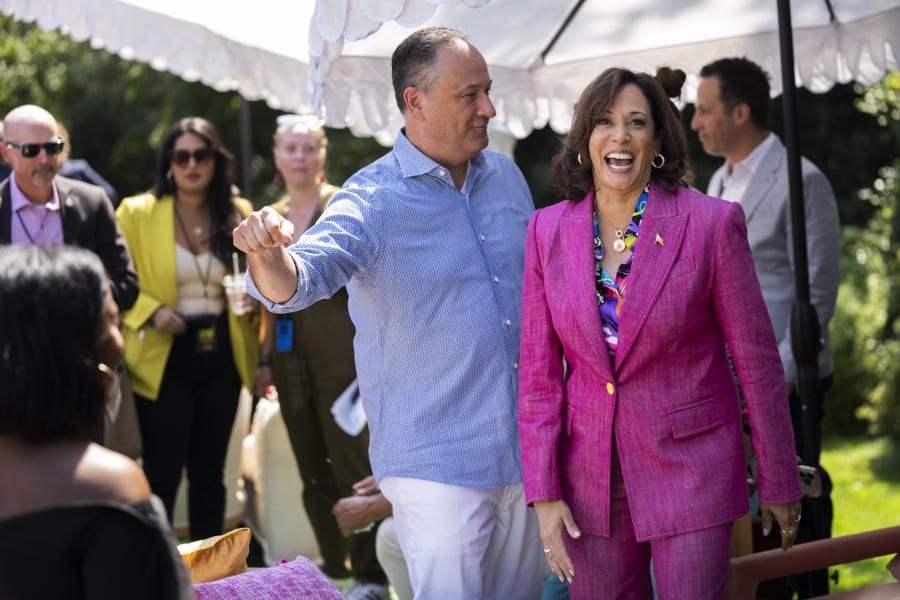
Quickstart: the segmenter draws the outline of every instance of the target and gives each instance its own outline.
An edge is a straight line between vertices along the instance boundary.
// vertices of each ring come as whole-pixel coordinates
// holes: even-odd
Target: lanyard
[[[30,231],[21,215],[21,208],[16,211],[17,217],[23,230],[31,244],[36,244],[35,238],[41,236],[50,210],[45,207],[43,216],[36,236],[32,236]]]
[[[213,259],[212,250],[210,249],[205,275],[202,270],[195,249],[181,217],[176,202],[174,208],[176,219],[187,243],[193,259],[198,276],[203,284],[203,290],[204,300],[208,300],[208,284],[210,277],[211,267]]]

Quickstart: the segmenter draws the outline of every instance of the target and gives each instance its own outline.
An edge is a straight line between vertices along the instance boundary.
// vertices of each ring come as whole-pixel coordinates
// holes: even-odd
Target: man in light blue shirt
[[[349,311],[356,328],[355,351],[360,390],[369,423],[371,464],[380,488],[392,503],[398,535],[417,598],[540,598],[544,566],[535,516],[524,505],[516,415],[521,292],[525,234],[533,203],[521,172],[508,158],[484,150],[488,143],[487,124],[496,113],[489,97],[491,82],[484,58],[457,30],[430,27],[411,34],[396,50],[392,59],[394,89],[406,123],[391,152],[352,176],[331,202],[319,222],[288,250],[282,245],[292,238],[291,225],[267,207],[253,214],[234,231],[235,245],[249,254],[248,290],[273,313],[302,309],[346,286],[350,296]]]

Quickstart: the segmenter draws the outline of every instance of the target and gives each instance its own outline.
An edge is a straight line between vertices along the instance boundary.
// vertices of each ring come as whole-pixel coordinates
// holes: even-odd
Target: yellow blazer
[[[123,199],[116,212],[117,219],[132,256],[138,276],[140,291],[137,300],[131,309],[123,313],[122,321],[125,344],[125,363],[130,374],[134,393],[150,399],[157,399],[165,367],[175,336],[158,330],[148,322],[156,309],[163,305],[176,306],[178,302],[176,271],[173,196],[166,195],[159,199],[148,193]],[[233,315],[229,307],[229,332],[235,365],[244,385],[252,391],[258,360],[258,339],[259,317],[256,312],[240,316]],[[245,216],[253,210],[247,199],[235,198],[235,206]]]

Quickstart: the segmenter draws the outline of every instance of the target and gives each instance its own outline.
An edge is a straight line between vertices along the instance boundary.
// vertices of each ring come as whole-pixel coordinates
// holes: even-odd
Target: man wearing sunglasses
[[[127,247],[115,219],[112,202],[102,188],[63,177],[58,175],[66,142],[61,135],[55,118],[43,108],[33,105],[22,105],[11,110],[3,120],[3,140],[0,144],[0,154],[12,168],[12,174],[0,184],[0,244],[76,245],[94,251],[100,258],[110,279],[113,296],[121,312],[130,308],[136,300],[139,291],[136,273]]]

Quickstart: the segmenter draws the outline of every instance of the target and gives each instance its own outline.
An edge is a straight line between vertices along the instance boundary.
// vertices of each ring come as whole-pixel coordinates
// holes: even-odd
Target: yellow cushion
[[[224,534],[188,543],[180,544],[178,549],[189,569],[194,584],[208,582],[245,572],[247,568],[246,562],[249,552],[249,543],[252,535],[249,529],[245,527],[232,530]]]

